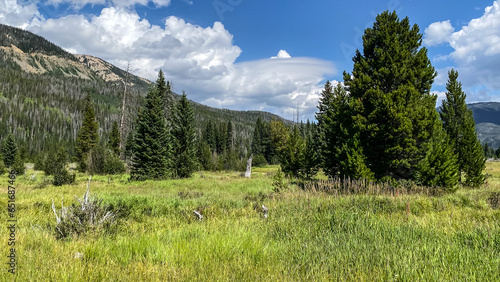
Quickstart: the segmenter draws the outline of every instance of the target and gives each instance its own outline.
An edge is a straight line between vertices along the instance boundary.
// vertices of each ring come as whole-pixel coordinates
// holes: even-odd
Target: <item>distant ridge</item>
[[[468,104],[468,107],[472,110],[474,119],[476,124],[476,130],[479,138],[483,144],[487,142],[490,147],[497,149],[496,148],[500,147],[500,102],[480,102]]]
[[[39,53],[51,56],[55,56],[65,58],[72,60],[77,61],[76,57],[72,54],[42,37],[31,32],[18,28],[2,24],[0,24],[0,46],[7,47],[15,46],[21,50],[25,53]]]

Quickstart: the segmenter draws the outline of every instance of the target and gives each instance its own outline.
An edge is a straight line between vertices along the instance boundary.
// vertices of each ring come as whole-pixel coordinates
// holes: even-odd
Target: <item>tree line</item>
[[[409,18],[399,19],[396,13],[388,11],[378,15],[372,28],[367,28],[363,36],[363,50],[356,51],[352,73],[344,72],[344,81],[335,85],[327,81],[321,94],[315,122],[292,124],[276,119],[268,121],[257,118],[252,134],[238,135],[233,122],[207,118],[201,125],[195,122],[195,112],[185,93],[176,101],[171,86],[160,70],[156,83],[150,87],[127,136],[119,131],[116,123],[108,124],[106,146],[99,145],[99,125],[96,121],[91,94],[86,97],[82,125],[77,134],[75,149],[79,170],[94,173],[119,173],[125,170],[123,159],[129,163],[131,180],[187,178],[196,170],[242,170],[248,157],[252,154],[256,164],[279,164],[286,175],[300,179],[313,179],[320,169],[330,178],[348,178],[391,182],[404,180],[427,186],[441,187],[452,192],[460,182],[474,187],[484,183],[485,151],[477,138],[472,113],[465,103],[466,96],[455,70],[449,70],[446,97],[437,112],[435,108],[437,96],[431,93],[431,87],[437,74],[427,55],[427,49],[421,46],[422,36],[417,25],[410,25]],[[119,150],[121,142],[125,143],[124,150]]]

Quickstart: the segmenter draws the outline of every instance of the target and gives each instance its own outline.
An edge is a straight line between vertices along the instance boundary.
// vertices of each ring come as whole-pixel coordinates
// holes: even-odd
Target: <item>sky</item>
[[[343,81],[343,71],[351,72],[353,67],[352,58],[356,49],[362,50],[362,36],[365,29],[373,26],[376,15],[386,10],[396,11],[400,18],[409,17],[411,24],[418,24],[423,37],[422,46],[428,49],[428,55],[438,74],[433,85],[432,92],[438,95],[438,107],[445,96],[448,71],[453,68],[458,71],[468,102],[500,101],[500,1],[484,0],[469,1],[391,0],[377,1],[289,0],[53,0],[3,0],[0,4],[0,23],[16,26],[33,32],[73,53],[94,55],[124,69],[129,62],[133,74],[155,81],[160,68],[173,84],[175,93],[186,91],[189,99],[214,107],[238,110],[260,110],[272,112],[288,119],[294,119],[298,110],[300,120],[313,120],[322,88],[327,79],[336,83]]]

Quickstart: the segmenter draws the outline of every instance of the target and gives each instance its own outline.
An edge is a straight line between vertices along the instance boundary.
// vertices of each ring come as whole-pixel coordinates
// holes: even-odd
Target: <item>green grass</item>
[[[500,209],[493,209],[487,202],[493,192],[500,192],[500,163],[488,163],[485,173],[491,174],[487,186],[477,189],[460,189],[454,194],[435,197],[421,195],[389,196],[358,195],[337,197],[323,193],[306,192],[293,187],[278,194],[272,192],[272,178],[278,167],[254,168],[251,180],[243,178],[236,172],[197,172],[191,179],[163,181],[127,182],[128,175],[92,177],[91,192],[103,198],[105,203],[125,209],[114,229],[106,233],[96,231],[82,236],[59,240],[55,236],[55,218],[51,208],[53,198],[58,209],[63,198],[65,206],[76,203],[74,196],[81,198],[86,189],[88,177],[79,173],[76,185],[35,189],[43,179],[41,171],[32,179],[33,170],[18,178],[16,196],[18,225],[16,247],[18,265],[16,276],[6,273],[8,231],[7,227],[7,175],[0,176],[0,207],[4,207],[0,216],[1,281],[140,281],[200,280],[205,281],[295,281],[299,280],[412,281],[435,281],[466,280],[500,281]],[[269,208],[269,218],[264,220],[261,210],[262,203]],[[193,210],[201,211],[205,219],[199,222],[193,214]],[[411,211],[407,215],[407,203]]]

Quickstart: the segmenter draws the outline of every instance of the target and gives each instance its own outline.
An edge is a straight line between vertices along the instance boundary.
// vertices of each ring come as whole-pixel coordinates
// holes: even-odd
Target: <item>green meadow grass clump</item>
[[[128,182],[128,175],[94,176],[91,182],[92,192],[106,211],[113,213],[115,221],[113,229],[98,228],[60,240],[54,231],[57,224],[52,207],[52,199],[64,198],[68,205],[82,206],[74,197],[87,193],[87,175],[77,174],[76,184],[57,187],[50,185],[42,189],[35,189],[43,180],[42,176],[34,180],[21,176],[16,184],[17,224],[16,251],[18,262],[16,276],[3,271],[0,281],[197,281],[310,281],[350,280],[359,281],[465,281],[469,280],[500,281],[500,210],[491,204],[500,189],[500,165],[489,162],[486,171],[492,174],[487,186],[476,189],[460,189],[455,193],[436,196],[419,193],[357,193],[345,195],[321,191],[309,191],[292,184],[278,192],[274,192],[273,181],[277,166],[254,167],[251,179],[241,177],[237,172],[204,172],[192,178],[162,181]],[[7,228],[0,228],[0,243],[3,258],[7,256]],[[0,193],[7,194],[7,176],[0,176]],[[0,222],[6,222],[8,214],[0,212]],[[7,206],[7,197],[0,197],[0,206]],[[203,215],[203,220],[198,220],[193,210]],[[263,204],[268,210],[267,217],[263,216]]]

